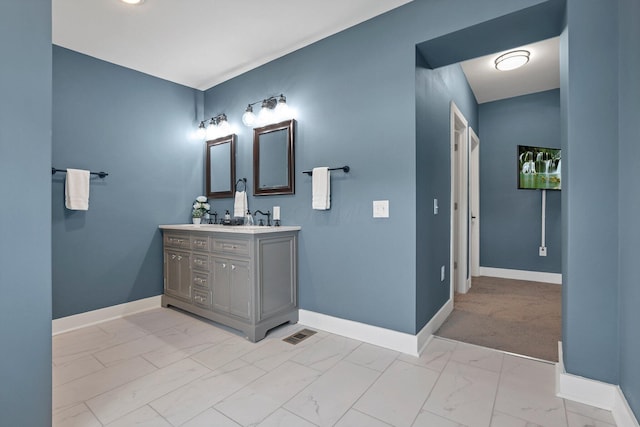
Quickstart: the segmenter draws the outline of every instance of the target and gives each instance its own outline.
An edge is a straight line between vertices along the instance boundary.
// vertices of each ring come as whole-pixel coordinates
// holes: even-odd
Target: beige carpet
[[[533,357],[554,362],[558,361],[557,343],[561,338],[561,285],[487,277],[478,277],[472,279],[472,289],[466,294],[456,294],[454,300],[454,310],[435,335],[460,341]]]

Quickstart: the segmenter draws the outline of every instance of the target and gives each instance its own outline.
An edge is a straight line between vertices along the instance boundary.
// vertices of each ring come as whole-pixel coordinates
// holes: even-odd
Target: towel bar
[[[90,172],[91,175],[96,175],[100,177],[100,178],[104,178],[109,175],[108,173],[101,171],[99,172]],[[66,174],[67,170],[65,169],[61,169],[53,168],[52,166],[52,175],[56,174],[56,172],[65,172]]]
[[[339,170],[343,170],[344,173],[348,173],[350,171],[350,167],[347,165],[342,167],[329,168],[330,171]],[[312,170],[307,170],[309,171],[303,171],[302,173],[312,176],[313,172]]]

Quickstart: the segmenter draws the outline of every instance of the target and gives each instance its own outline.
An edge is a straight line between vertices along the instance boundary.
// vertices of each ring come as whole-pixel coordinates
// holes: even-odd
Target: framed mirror
[[[235,178],[236,148],[236,135],[229,135],[217,139],[206,142],[206,194],[208,198],[220,198],[233,197],[234,193]]]
[[[254,129],[253,159],[254,195],[278,195],[295,193],[294,162],[294,119]]]

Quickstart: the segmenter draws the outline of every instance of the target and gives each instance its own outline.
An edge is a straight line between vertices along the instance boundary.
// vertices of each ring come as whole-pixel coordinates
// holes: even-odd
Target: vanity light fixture
[[[223,113],[215,116],[208,120],[208,127],[206,124],[207,120],[201,121],[198,128],[197,134],[199,139],[203,139],[212,140],[218,138],[222,136],[230,135],[232,133],[232,129],[229,123],[228,123],[226,115]]]
[[[120,0],[124,3],[132,5],[139,5],[145,2],[143,1],[145,0]]]
[[[292,118],[292,112],[288,106],[284,95],[280,94],[278,97],[272,96],[261,101],[257,101],[249,104],[242,117],[242,121],[247,127],[264,126],[269,124],[276,123]],[[253,106],[261,102],[261,109],[257,116],[253,112]]]
[[[530,52],[526,50],[514,50],[501,55],[495,59],[495,69],[502,71],[506,71],[513,70],[519,68],[528,63],[530,55]]]

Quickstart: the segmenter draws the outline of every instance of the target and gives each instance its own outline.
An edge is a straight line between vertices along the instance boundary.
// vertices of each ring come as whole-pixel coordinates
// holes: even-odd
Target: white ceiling
[[[269,2],[258,0],[146,0],[142,5],[132,6],[117,0],[52,0],[53,14],[53,43],[97,58],[191,87],[204,90],[300,48],[404,4],[413,0],[273,0]],[[558,37],[520,47],[531,52],[530,62],[520,69],[504,72],[495,69],[494,60],[501,52],[463,62],[461,64],[478,102],[483,103],[559,87]]]
[[[53,43],[60,46],[110,62],[191,87],[204,90],[272,60],[411,1],[407,0],[200,0],[146,0],[142,5],[132,6],[117,0],[52,0],[53,16]]]
[[[461,65],[479,104],[512,97],[558,88],[560,84],[559,69],[559,36],[550,39],[462,62]],[[530,51],[530,60],[525,66],[511,71],[500,71],[495,68],[494,60],[500,55],[509,51],[518,49],[524,49]]]

